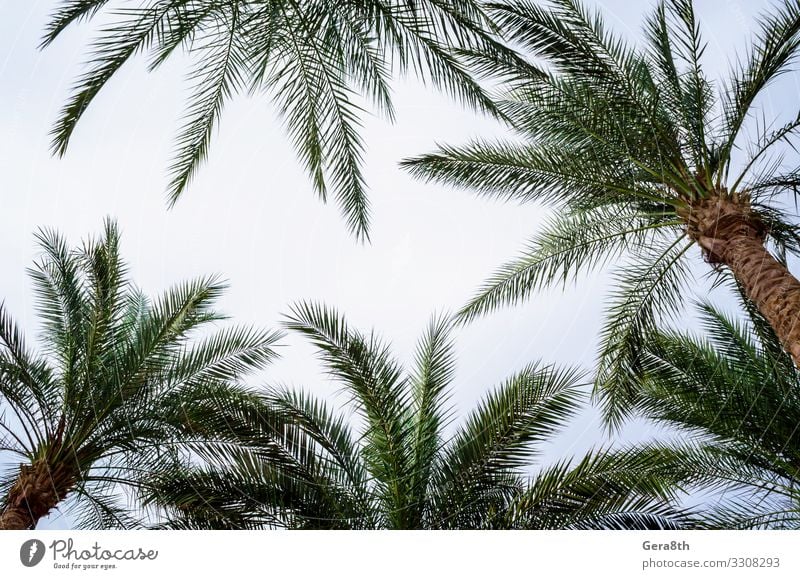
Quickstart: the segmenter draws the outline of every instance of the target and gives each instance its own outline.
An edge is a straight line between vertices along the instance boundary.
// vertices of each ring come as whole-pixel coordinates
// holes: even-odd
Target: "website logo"
[[[42,560],[45,554],[46,549],[44,543],[37,539],[30,539],[23,543],[20,549],[20,560],[23,565],[27,567],[33,567],[39,564]]]

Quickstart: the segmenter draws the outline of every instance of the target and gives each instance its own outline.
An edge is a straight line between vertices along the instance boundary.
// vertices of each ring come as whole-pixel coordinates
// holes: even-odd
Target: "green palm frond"
[[[508,380],[495,392],[486,396],[449,443],[445,452],[444,467],[451,473],[450,478],[454,484],[463,484],[469,488],[472,481],[492,474],[496,470],[515,469],[525,465],[534,452],[532,445],[543,441],[576,412],[579,398],[579,390],[576,385],[581,375],[576,369],[560,369],[530,365]]]
[[[300,520],[305,528],[350,528],[376,515],[367,508],[370,498],[367,489],[367,477],[343,417],[336,417],[321,403],[297,392],[272,390],[266,397],[243,398],[235,405],[235,413],[224,413],[221,421],[205,421],[199,426],[209,434],[218,431],[228,440],[215,455],[205,454],[206,464],[201,468],[185,466],[166,473],[152,482],[157,490],[148,495],[147,502],[163,506],[170,512],[166,525],[237,528],[253,528],[259,526],[294,526],[291,521]]]
[[[159,28],[164,26],[166,16],[170,9],[169,3],[161,2],[145,9],[129,9],[118,16],[119,20],[106,30],[104,35],[93,43],[87,70],[78,77],[73,86],[72,95],[62,109],[59,117],[51,132],[53,139],[52,148],[57,155],[64,155],[79,119],[105,84],[121,67],[130,58],[147,49],[160,33]],[[55,35],[50,35],[48,42],[75,20],[72,16],[59,18],[60,14],[56,13],[51,29]],[[81,11],[81,16],[88,17],[97,13],[103,6],[95,2],[96,8]],[[113,32],[114,37],[109,36]]]
[[[662,331],[652,335],[644,345],[640,387],[634,405],[636,414],[677,430],[683,440],[698,441],[677,446],[670,470],[696,488],[723,491],[702,516],[708,526],[720,528],[797,528],[796,515],[800,497],[796,491],[800,469],[800,435],[796,426],[800,421],[799,374],[791,359],[781,348],[774,333],[759,331],[762,319],[744,322],[726,315],[706,302],[699,306],[705,337],[701,338],[674,331]]]
[[[559,283],[564,284],[577,278],[578,274],[602,267],[604,263],[622,255],[631,249],[651,243],[658,238],[658,229],[674,227],[676,222],[667,219],[655,208],[631,205],[626,207],[604,207],[568,212],[550,219],[531,241],[526,249],[518,259],[503,266],[484,285],[479,292],[458,314],[460,320],[467,321],[495,309],[504,304],[521,302],[535,291]]]
[[[368,518],[374,516],[369,510],[369,492],[368,483],[370,476],[361,461],[357,443],[352,437],[346,417],[334,415],[325,404],[300,392],[288,390],[277,390],[270,393],[268,403],[283,419],[300,428],[340,470],[352,492],[353,496],[357,497],[362,509],[360,516]]]
[[[509,511],[510,525],[516,528],[560,529],[615,528],[683,528],[692,524],[690,512],[672,506],[669,501],[674,500],[681,480],[670,480],[670,474],[665,467],[665,454],[658,447],[634,447],[619,451],[601,450],[587,456],[574,464],[570,461],[561,461],[543,470],[532,479],[526,492],[515,499]]]
[[[109,0],[67,0],[52,13],[50,21],[47,26],[42,43],[44,46],[48,45],[62,32],[73,23],[80,22],[91,18],[109,2]]]
[[[0,395],[9,405],[10,409],[19,421],[28,443],[32,445],[39,444],[55,423],[54,416],[61,400],[55,392],[53,376],[44,359],[36,358],[29,350],[21,331],[13,321],[7,312],[4,304],[0,303],[0,378]],[[13,434],[12,430],[7,430],[8,434]]]
[[[248,70],[246,49],[242,46],[237,30],[243,17],[236,2],[231,2],[229,11],[212,12],[204,17],[211,21],[207,25],[219,29],[218,35],[197,46],[198,60],[189,76],[192,80],[190,99],[184,114],[184,122],[176,141],[176,154],[170,168],[171,180],[168,186],[168,198],[170,205],[175,203],[207,156],[213,132],[225,101],[245,85],[244,77]],[[171,51],[178,40],[185,38],[185,33],[178,36],[168,47]]]
[[[619,426],[637,390],[636,379],[641,373],[639,356],[641,345],[651,332],[655,332],[658,321],[673,317],[680,311],[684,296],[680,290],[688,283],[690,273],[685,255],[692,246],[681,236],[675,241],[663,241],[651,249],[643,251],[632,259],[632,263],[615,270],[616,283],[607,312],[607,317],[601,332],[601,340],[596,377],[595,394],[599,397],[606,421],[612,426]]]
[[[455,376],[456,363],[450,323],[443,315],[433,319],[419,343],[416,352],[414,373],[411,380],[413,387],[413,446],[411,494],[415,508],[414,519],[419,526],[423,521],[430,481],[434,468],[434,464],[443,444],[442,433],[449,422],[450,412],[445,406],[449,399],[449,391]]]
[[[637,183],[633,173],[621,174],[617,159],[600,149],[589,151],[581,150],[579,158],[577,147],[557,143],[535,146],[513,143],[474,142],[459,148],[442,147],[437,152],[404,161],[401,165],[415,176],[456,186],[468,186],[480,194],[501,199],[528,202],[558,203],[569,199],[579,190],[585,197],[594,199],[629,194],[651,200],[663,200],[647,184]],[[504,110],[509,117],[515,114],[510,106]],[[582,138],[580,134],[576,136],[567,134],[563,138]]]
[[[733,69],[729,83],[722,95],[724,122],[721,157],[729,166],[731,153],[734,149],[736,142],[757,98],[772,81],[788,71],[795,60],[800,46],[800,4],[795,0],[785,0],[767,14],[763,14],[759,21],[759,30],[752,42],[747,57],[739,60],[737,66]]]
[[[86,70],[77,78],[52,132],[54,152],[63,156],[82,115],[105,85],[125,63],[142,54],[147,56],[152,70],[179,52],[187,54],[191,62],[188,73],[190,93],[169,174],[168,199],[172,205],[186,189],[208,155],[211,137],[225,104],[236,94],[270,94],[283,120],[290,138],[318,194],[325,200],[329,192],[335,197],[351,231],[360,239],[368,239],[370,211],[362,168],[364,145],[359,131],[365,107],[371,106],[391,120],[394,116],[390,86],[392,72],[410,73],[456,98],[461,103],[484,112],[498,113],[497,106],[478,78],[488,72],[476,64],[476,53],[525,71],[525,61],[503,43],[481,3],[475,0],[396,2],[361,0],[356,2],[224,0],[216,3],[194,0],[148,0],[139,7],[110,7],[105,0],[63,0],[55,7],[41,45],[48,46],[75,22],[107,19],[88,46]]]
[[[349,328],[344,319],[334,310],[314,304],[301,303],[294,306],[286,324],[286,328],[305,334],[320,351],[323,363],[332,375],[342,381],[351,394],[354,404],[366,422],[365,441],[365,456],[371,472],[381,484],[385,484],[385,501],[394,507],[389,513],[401,516],[412,474],[409,438],[413,435],[409,422],[409,394],[407,390],[407,380],[402,374],[401,368],[392,358],[387,346],[383,345],[375,335],[366,336]]]
[[[706,325],[713,333],[712,342],[700,342],[685,336],[667,334],[656,339],[649,346],[646,360],[647,398],[639,403],[647,405],[649,415],[656,415],[676,426],[700,428],[722,440],[748,441],[755,448],[769,448],[778,457],[784,448],[794,453],[800,434],[795,432],[798,419],[797,396],[793,387],[797,380],[797,372],[777,372],[770,355],[755,345],[748,335],[749,331],[706,305]],[[772,440],[765,437],[766,432],[773,436]]]
[[[686,131],[687,142],[690,148],[694,166],[705,168],[706,172],[705,178],[709,182],[716,168],[710,158],[708,128],[710,116],[715,100],[711,84],[703,73],[701,61],[706,47],[701,35],[700,27],[696,20],[692,0],[669,0],[667,9],[678,25],[673,28],[676,32],[673,45],[674,53],[678,60],[678,66],[682,63],[687,69],[680,79],[681,99],[683,106],[679,109],[684,113],[683,126]]]
[[[262,369],[277,356],[273,345],[283,336],[278,332],[263,330],[250,327],[239,326],[223,329],[214,335],[186,348],[183,354],[164,374],[163,378],[166,383],[178,385],[188,379],[197,380],[207,379],[225,381],[235,381],[245,376],[254,369]]]
[[[325,12],[314,12],[311,6],[299,16],[299,26],[294,22],[279,29],[281,37],[275,41],[275,48],[281,55],[280,64],[270,71],[264,83],[274,91],[279,111],[285,120],[291,137],[302,161],[311,175],[315,189],[325,200],[328,187],[327,183],[331,183],[350,229],[359,236],[367,236],[369,217],[369,209],[363,177],[360,169],[364,146],[358,133],[360,109],[354,104],[355,94],[349,87],[339,71],[345,67],[341,56],[327,45],[325,39],[336,32],[336,22],[326,22]]]
[[[546,440],[577,412],[580,391],[577,385],[581,375],[576,369],[561,369],[531,365],[508,380],[481,402],[442,450],[436,478],[435,510],[437,519],[442,524],[457,520],[469,511],[471,503],[479,504],[498,493],[492,489],[493,481],[515,475],[537,454],[536,446]]]

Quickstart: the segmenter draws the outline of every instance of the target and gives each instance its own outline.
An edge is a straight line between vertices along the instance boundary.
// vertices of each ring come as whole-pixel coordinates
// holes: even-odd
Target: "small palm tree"
[[[77,524],[90,527],[127,527],[136,525],[137,514],[125,506],[125,493],[137,493],[145,477],[166,468],[186,453],[213,453],[222,442],[198,436],[192,424],[213,419],[249,395],[238,386],[241,377],[266,365],[274,356],[273,345],[279,334],[240,327],[208,332],[213,323],[224,318],[211,307],[226,286],[210,277],[175,287],[153,303],[131,283],[119,254],[119,236],[115,224],[109,221],[101,238],[71,250],[57,233],[44,231],[37,235],[43,254],[31,270],[42,325],[42,354],[32,352],[2,305],[0,311],[0,448],[4,472],[0,473],[0,529],[29,529],[62,503],[75,512]]]
[[[670,427],[684,443],[675,446],[675,453],[663,452],[664,464],[679,480],[702,489],[724,491],[720,501],[702,516],[706,525],[724,528],[800,528],[800,373],[767,323],[753,310],[752,323],[740,323],[704,302],[701,310],[707,338],[703,339],[676,332],[659,332],[648,342],[643,355],[645,374],[635,408],[638,414]]]
[[[451,411],[447,402],[454,377],[454,354],[447,323],[435,318],[418,346],[413,371],[406,373],[391,357],[388,347],[373,334],[365,335],[349,328],[336,312],[321,306],[302,304],[294,308],[286,326],[308,337],[320,352],[323,363],[350,398],[361,428],[355,433],[350,417],[334,414],[324,402],[297,391],[273,388],[256,407],[221,426],[249,441],[225,461],[200,466],[194,461],[181,471],[162,474],[150,499],[168,512],[166,526],[185,528],[447,529],[536,528],[671,528],[689,524],[686,514],[668,505],[674,489],[667,475],[652,476],[656,455],[633,449],[593,453],[576,462],[564,461],[545,467],[531,479],[524,474],[530,460],[576,411],[581,391],[577,370],[532,365],[519,372],[486,397],[452,436],[446,437]]]
[[[394,116],[390,85],[392,73],[412,71],[423,81],[434,83],[463,102],[488,112],[496,109],[469,69],[479,72],[484,55],[513,61],[515,56],[492,37],[493,28],[477,0],[330,1],[312,0],[149,0],[138,6],[107,9],[108,0],[61,0],[46,31],[43,45],[48,45],[75,21],[96,18],[109,19],[89,48],[88,70],[77,79],[74,90],[53,130],[53,150],[63,155],[81,116],[105,84],[128,61],[143,52],[150,52],[150,69],[156,69],[174,53],[184,50],[194,61],[188,73],[192,88],[170,173],[169,198],[173,204],[184,191],[207,154],[212,133],[225,102],[235,93],[269,94],[275,102],[297,152],[322,200],[332,191],[352,231],[361,238],[368,235],[369,207],[361,165],[364,145],[358,131],[364,99],[391,120]]]
[[[688,257],[692,247],[699,247],[707,262],[731,272],[772,328],[796,363],[800,363],[800,284],[786,268],[786,254],[800,255],[800,234],[779,196],[800,186],[800,169],[785,170],[775,146],[791,142],[800,128],[800,114],[783,126],[756,125],[757,137],[748,141],[743,127],[766,88],[794,65],[800,44],[800,2],[784,0],[763,17],[747,54],[736,60],[730,77],[718,93],[700,64],[706,47],[690,0],[660,0],[645,25],[645,45],[636,49],[606,29],[601,17],[586,10],[577,0],[552,0],[548,10],[529,0],[517,0],[492,4],[490,13],[507,37],[531,52],[545,68],[535,75],[520,73],[500,107],[524,142],[476,142],[460,148],[448,147],[405,163],[414,175],[471,188],[488,195],[523,201],[552,203],[558,210],[519,258],[502,267],[459,314],[465,321],[503,304],[520,302],[539,288],[570,280],[579,274],[628,255],[615,274],[616,287],[603,331],[596,384],[603,395],[605,411],[612,420],[635,384],[640,367],[639,346],[660,317],[680,312],[692,278]],[[733,152],[746,151],[741,165]]]

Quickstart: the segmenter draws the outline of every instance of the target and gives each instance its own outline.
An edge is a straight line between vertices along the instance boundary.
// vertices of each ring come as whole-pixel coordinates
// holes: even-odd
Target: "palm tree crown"
[[[651,476],[655,455],[634,449],[595,452],[577,461],[564,461],[545,467],[530,480],[524,473],[539,446],[550,438],[578,408],[580,374],[574,370],[532,365],[519,372],[487,396],[450,438],[445,436],[451,413],[447,401],[454,376],[454,355],[447,322],[435,318],[418,345],[413,371],[406,372],[392,359],[388,347],[375,336],[353,331],[335,311],[311,303],[295,306],[286,326],[308,337],[319,350],[323,363],[348,395],[361,427],[356,434],[346,416],[333,413],[325,403],[295,390],[271,389],[259,405],[226,420],[225,429],[239,432],[247,443],[221,461],[187,464],[182,472],[161,477],[150,500],[167,509],[167,526],[183,528],[261,528],[265,527],[370,529],[519,528],[670,528],[689,524],[686,514],[668,504],[674,490],[668,476]]]
[[[520,302],[538,288],[569,280],[581,273],[627,255],[615,272],[616,287],[603,330],[596,381],[608,417],[615,420],[640,371],[639,346],[659,318],[680,312],[692,277],[688,257],[691,247],[699,245],[707,261],[730,271],[775,330],[787,350],[800,364],[800,283],[786,270],[785,255],[800,255],[798,228],[775,198],[800,184],[798,169],[786,170],[775,150],[778,144],[792,141],[800,127],[800,114],[778,129],[758,125],[759,136],[747,142],[743,128],[765,88],[794,64],[800,43],[800,1],[785,0],[761,19],[747,55],[737,59],[729,78],[718,91],[702,70],[704,43],[691,0],[660,0],[645,25],[645,42],[641,48],[632,47],[606,28],[601,17],[588,11],[576,0],[552,0],[548,9],[528,0],[494,3],[488,10],[507,37],[529,51],[541,66],[539,74],[518,74],[499,106],[523,141],[476,142],[460,147],[448,147],[405,163],[415,175],[472,188],[483,194],[528,202],[546,202],[558,207],[558,212],[531,241],[522,255],[499,270],[460,313],[464,321],[503,304]],[[734,150],[747,150],[743,165],[734,162]]]
[[[176,52],[184,50],[193,61],[189,74],[192,88],[170,173],[169,198],[172,203],[182,194],[208,151],[213,129],[225,102],[236,93],[269,94],[282,116],[294,146],[322,200],[332,191],[352,231],[361,238],[368,234],[369,208],[361,166],[364,145],[358,131],[364,98],[390,119],[394,116],[389,83],[392,73],[412,71],[421,79],[441,87],[461,101],[485,111],[493,111],[495,106],[469,71],[479,72],[484,55],[514,61],[514,54],[496,41],[491,33],[493,29],[478,1],[401,0],[388,2],[381,0],[149,0],[136,7],[107,9],[108,0],[63,0],[53,15],[42,44],[49,44],[74,22],[97,17],[110,18],[90,46],[88,68],[78,79],[53,131],[53,149],[63,155],[81,115],[113,75],[130,59],[149,51],[151,69],[155,69]]]
[[[58,234],[45,231],[37,236],[44,254],[31,270],[42,327],[42,353],[32,351],[2,305],[0,309],[0,445],[5,469],[0,478],[0,529],[31,529],[43,517],[63,503],[74,513],[77,525],[106,528],[135,526],[139,517],[125,502],[140,492],[145,478],[166,468],[182,456],[213,452],[221,442],[200,436],[192,425],[212,419],[227,406],[248,395],[239,385],[241,377],[266,365],[274,356],[273,345],[279,334],[242,327],[232,327],[210,332],[212,324],[224,318],[211,307],[226,286],[213,278],[201,279],[175,287],[153,302],[128,280],[126,268],[119,255],[119,236],[115,224],[107,221],[103,237],[72,250]]]
[[[724,491],[703,515],[705,524],[720,528],[800,528],[800,374],[767,323],[751,309],[752,323],[742,323],[725,315],[706,302],[701,309],[707,337],[702,339],[673,331],[659,332],[648,341],[643,354],[644,378],[635,406],[636,413],[671,428],[682,442],[674,446],[675,453],[664,464],[685,483],[699,489]]]

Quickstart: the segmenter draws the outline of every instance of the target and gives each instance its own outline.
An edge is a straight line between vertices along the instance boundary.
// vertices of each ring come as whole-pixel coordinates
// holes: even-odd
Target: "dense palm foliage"
[[[800,528],[800,391],[800,374],[766,322],[753,311],[753,323],[743,323],[729,317],[705,302],[701,314],[708,337],[702,339],[678,332],[660,332],[647,343],[643,357],[645,376],[636,404],[637,413],[670,427],[683,441],[672,456],[664,461],[664,467],[699,489],[724,491],[703,515],[704,524],[724,528]]]
[[[241,377],[264,366],[275,355],[272,348],[278,334],[234,326],[211,332],[213,324],[224,318],[212,308],[225,286],[212,278],[178,285],[153,302],[131,283],[119,252],[119,237],[115,224],[107,222],[103,236],[71,250],[57,233],[43,232],[37,237],[43,253],[31,270],[42,328],[40,354],[31,350],[4,306],[0,306],[0,436],[0,528],[29,529],[54,509],[65,507],[76,524],[89,527],[126,527],[135,525],[140,513],[130,503],[141,491],[144,478],[172,466],[181,456],[214,453],[225,441],[199,436],[193,424],[211,419],[248,394],[239,385]]]
[[[493,28],[477,0],[222,0],[148,0],[135,6],[116,7],[107,0],[62,0],[52,17],[43,44],[49,44],[74,22],[91,18],[103,23],[98,37],[90,44],[87,70],[76,81],[73,92],[53,131],[53,150],[63,155],[80,117],[106,83],[128,61],[144,52],[149,53],[151,70],[157,68],[175,52],[187,52],[192,62],[188,75],[192,88],[170,173],[169,198],[173,203],[187,186],[208,151],[213,130],[225,102],[237,93],[266,94],[273,100],[315,188],[323,199],[332,191],[355,235],[368,235],[369,207],[361,166],[364,145],[358,131],[363,107],[371,105],[391,120],[393,116],[390,82],[393,73],[413,72],[419,78],[440,87],[463,103],[490,112],[495,107],[474,77],[486,57],[514,62],[515,56],[492,37]]]
[[[800,168],[788,166],[778,146],[792,143],[800,126],[800,113],[781,126],[755,121],[755,139],[746,130],[760,94],[795,63],[800,43],[800,0],[780,0],[719,90],[702,69],[705,44],[690,0],[660,0],[645,25],[645,42],[636,48],[605,29],[603,21],[574,0],[480,2],[475,0],[150,0],[118,7],[108,0],[61,0],[44,38],[45,46],[81,19],[104,23],[89,48],[90,58],[53,131],[55,152],[64,153],[83,112],[122,65],[146,51],[154,69],[178,52],[189,54],[191,93],[171,170],[170,199],[174,203],[197,172],[224,104],[237,93],[269,93],[318,194],[335,196],[354,234],[365,239],[370,221],[358,120],[368,104],[392,119],[391,75],[411,71],[471,106],[506,118],[521,140],[450,147],[405,163],[414,174],[506,199],[553,204],[558,212],[532,240],[524,254],[498,271],[458,316],[463,322],[615,259],[615,288],[604,327],[595,384],[612,425],[633,414],[669,427],[678,441],[595,450],[582,457],[539,462],[545,447],[579,411],[586,384],[577,370],[532,363],[486,394],[464,421],[456,424],[450,398],[457,381],[450,319],[435,318],[419,342],[411,368],[402,367],[380,336],[355,330],[333,309],[305,302],[294,307],[284,326],[310,341],[347,399],[348,412],[337,413],[329,403],[294,388],[247,389],[241,379],[269,364],[278,333],[243,327],[216,328],[224,317],[212,307],[225,286],[213,277],[185,283],[151,302],[131,281],[119,251],[118,228],[108,221],[102,236],[73,249],[56,232],[40,231],[41,256],[30,270],[41,326],[41,350],[33,350],[0,303],[0,529],[29,529],[57,509],[68,512],[78,526],[213,529],[525,529],[800,528],[800,283],[788,272],[787,255],[800,256],[800,232],[782,203],[800,184]],[[700,253],[723,281],[732,281],[751,320],[742,324],[705,302],[700,311],[707,338],[661,329],[660,321],[681,312],[692,282],[691,252]],[[703,503],[702,519],[677,504],[685,489],[721,493]],[[477,80],[481,74],[505,79],[507,91],[501,100],[489,98]],[[497,40],[500,36],[531,54],[525,62]]]
[[[798,169],[785,166],[779,144],[791,143],[800,127],[800,115],[793,114],[786,125],[775,127],[765,122],[745,130],[764,90],[794,65],[800,44],[800,1],[783,0],[762,18],[746,54],[737,56],[727,82],[713,83],[702,69],[705,46],[691,0],[660,0],[644,26],[644,43],[634,47],[606,29],[603,20],[574,0],[551,0],[547,9],[530,0],[494,3],[488,9],[506,37],[528,51],[542,69],[540,74],[518,75],[499,106],[521,139],[507,142],[476,141],[461,147],[448,147],[405,163],[416,176],[475,189],[481,194],[526,202],[545,202],[557,208],[557,214],[534,236],[521,256],[499,269],[460,314],[465,321],[499,306],[524,300],[536,289],[566,281],[610,261],[616,262],[615,288],[603,329],[596,381],[609,419],[616,420],[640,373],[639,345],[660,318],[680,312],[692,283],[691,248],[697,245],[709,263],[729,269],[776,332],[796,363],[800,363],[800,283],[786,270],[785,255],[800,255],[800,235],[780,197],[800,184]]]
[[[447,323],[435,318],[419,343],[412,372],[405,372],[378,337],[351,329],[335,311],[316,305],[302,304],[294,308],[286,326],[306,336],[318,349],[324,365],[348,396],[360,428],[355,428],[352,416],[335,414],[326,403],[296,390],[272,389],[257,405],[245,406],[206,428],[222,427],[239,435],[240,445],[226,457],[228,463],[192,461],[182,472],[163,475],[151,500],[166,509],[168,527],[205,528],[443,529],[448,528],[671,528],[688,524],[688,517],[668,503],[674,490],[667,476],[652,474],[659,464],[656,453],[633,450],[595,452],[577,461],[565,461],[544,467],[531,478],[525,474],[542,444],[551,439],[579,407],[579,372],[534,364],[522,370],[486,396],[452,436],[446,436],[452,410],[447,402],[454,377],[454,354]]]

